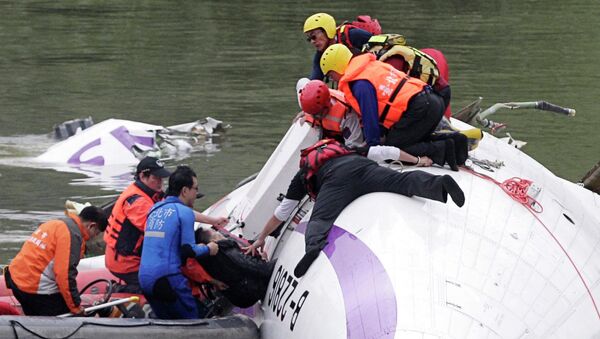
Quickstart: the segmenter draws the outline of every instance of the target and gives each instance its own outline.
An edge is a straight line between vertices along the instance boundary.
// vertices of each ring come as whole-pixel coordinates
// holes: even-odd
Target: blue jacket
[[[147,219],[139,271],[140,282],[142,287],[152,285],[159,277],[181,273],[181,245],[190,244],[197,256],[209,255],[209,248],[205,245],[196,245],[194,234],[194,214],[192,209],[184,205],[178,197],[170,196],[164,200],[155,204],[150,211]]]

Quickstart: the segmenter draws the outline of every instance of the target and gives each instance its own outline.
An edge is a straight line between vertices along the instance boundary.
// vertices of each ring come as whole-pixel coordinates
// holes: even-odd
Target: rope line
[[[560,248],[567,258],[575,270],[587,292],[592,302],[594,308],[599,319],[600,319],[600,312],[591,291],[582,274],[573,260],[564,247],[552,232],[537,215],[543,211],[543,207],[533,198],[527,195],[527,191],[531,185],[532,181],[515,177],[508,179],[501,183],[493,178],[484,174],[475,171],[469,168],[463,166],[461,169],[485,180],[492,182],[498,186],[508,195],[514,200],[518,202],[528,210],[533,216],[545,229]],[[540,210],[533,209],[533,205],[537,205],[540,206]]]

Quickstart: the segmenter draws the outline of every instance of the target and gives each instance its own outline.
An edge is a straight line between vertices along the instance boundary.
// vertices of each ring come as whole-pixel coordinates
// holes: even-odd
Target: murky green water
[[[459,108],[481,95],[486,106],[496,102],[544,100],[578,109],[574,119],[538,111],[502,112],[494,118],[507,123],[512,136],[530,142],[524,150],[559,175],[575,182],[600,158],[599,135],[600,117],[597,111],[600,49],[600,3],[582,0],[508,1],[331,1],[327,2],[287,1],[152,1],[0,1],[0,210],[0,262],[7,262],[20,247],[22,240],[42,221],[60,215],[65,198],[100,203],[107,199],[98,197],[116,192],[89,185],[81,175],[11,165],[20,159],[38,155],[53,142],[45,136],[55,123],[78,117],[92,116],[96,122],[112,117],[165,125],[178,124],[211,115],[233,126],[219,144],[219,153],[199,153],[184,161],[196,168],[205,197],[196,206],[204,208],[232,189],[239,180],[259,170],[286,130],[298,109],[294,93],[295,79],[309,74],[313,50],[305,41],[301,29],[304,19],[315,12],[328,11],[340,21],[366,12],[379,19],[385,31],[405,34],[413,47],[435,47],[444,51],[450,64],[454,109]]]

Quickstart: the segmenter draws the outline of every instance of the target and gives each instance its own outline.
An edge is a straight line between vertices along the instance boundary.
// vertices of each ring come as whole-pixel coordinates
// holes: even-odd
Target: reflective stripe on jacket
[[[377,95],[379,122],[388,129],[398,121],[406,110],[410,99],[424,89],[427,84],[418,79],[410,77],[388,64],[376,60],[375,56],[369,53],[357,56],[351,59],[349,64],[344,74],[339,81],[339,88],[345,95],[346,100],[356,112],[361,113],[359,104],[357,100],[354,96],[350,88],[350,82],[358,80],[367,80],[372,84],[376,91]]]
[[[40,294],[44,295],[60,293],[71,311],[76,313],[81,300],[78,292],[76,279],[77,273],[77,266],[85,251],[85,243],[89,238],[89,234],[82,224],[78,216],[70,213],[66,219],[54,220],[41,224],[37,230],[26,240],[21,250],[13,260],[9,266],[12,280],[21,291],[32,294]]]

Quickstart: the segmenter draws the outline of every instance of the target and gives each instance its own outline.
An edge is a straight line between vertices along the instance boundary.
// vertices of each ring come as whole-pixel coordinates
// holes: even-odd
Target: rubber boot
[[[460,133],[455,133],[451,136],[454,142],[456,161],[457,165],[464,165],[468,157],[468,138],[464,135]]]
[[[445,151],[446,147],[445,140],[437,140],[439,141],[434,141],[430,142],[431,147],[429,148],[433,150],[434,151],[430,154],[425,154],[430,157],[433,162],[434,163],[438,165],[443,167],[445,163]]]
[[[464,193],[460,187],[452,177],[448,175],[444,175],[442,178],[442,184],[446,193],[451,197],[454,202],[458,207],[462,207],[465,202],[465,198]]]
[[[452,171],[458,171],[458,169],[456,157],[456,153],[455,149],[454,140],[450,138],[445,140],[445,161],[450,167]]]
[[[305,254],[294,269],[294,275],[298,278],[302,277],[306,272],[309,268],[314,260],[319,256],[320,250],[318,249],[312,249],[305,253]]]

